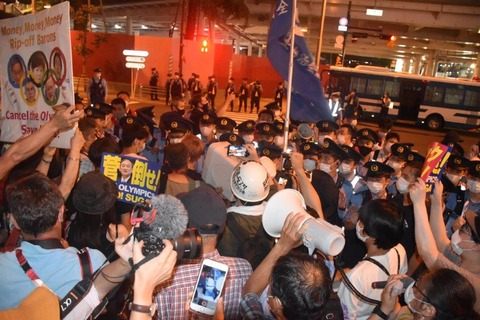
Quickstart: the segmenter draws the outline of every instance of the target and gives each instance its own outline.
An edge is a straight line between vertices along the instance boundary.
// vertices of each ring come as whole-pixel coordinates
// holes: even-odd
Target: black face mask
[[[183,116],[185,114],[185,110],[184,109],[182,110],[177,110],[177,114],[178,113]]]
[[[358,146],[360,155],[363,155],[361,156],[366,157],[372,150],[372,148],[364,146]]]

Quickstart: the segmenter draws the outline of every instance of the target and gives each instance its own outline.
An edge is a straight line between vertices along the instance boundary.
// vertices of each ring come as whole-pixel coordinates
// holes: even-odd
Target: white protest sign
[[[64,2],[38,13],[17,17],[0,21],[0,61],[2,104],[2,114],[3,120],[0,140],[8,142],[14,142],[23,135],[32,133],[52,117],[55,106],[65,103],[74,104],[73,77],[70,30],[69,2]],[[58,134],[52,142],[52,146],[63,148],[69,148],[73,130]]]

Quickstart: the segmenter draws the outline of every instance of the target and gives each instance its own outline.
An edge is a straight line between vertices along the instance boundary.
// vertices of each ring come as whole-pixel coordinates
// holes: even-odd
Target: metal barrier
[[[141,83],[139,86],[139,91],[140,99],[148,99],[152,96],[151,95],[156,93],[159,99],[164,98],[166,93],[165,88],[166,87],[161,86],[155,87],[149,86],[145,86]]]

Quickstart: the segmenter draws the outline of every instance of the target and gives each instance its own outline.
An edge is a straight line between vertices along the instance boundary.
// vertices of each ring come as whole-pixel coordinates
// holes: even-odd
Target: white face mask
[[[400,170],[403,166],[403,164],[395,161],[389,160],[386,164],[391,167],[396,171]]]
[[[456,186],[457,186],[461,179],[461,177],[462,176],[458,175],[447,173],[446,175],[451,182]]]
[[[472,248],[465,249],[460,247],[459,245],[462,241],[463,242],[475,243],[475,241],[462,239],[460,235],[460,229],[455,231],[452,235],[450,244],[451,244],[452,251],[459,256],[461,256],[464,251],[469,251],[478,250],[476,247]]]
[[[202,126],[198,129],[200,129],[200,132],[203,137],[208,137],[213,131],[213,127],[208,127]]]
[[[339,167],[339,172],[344,175],[350,174],[352,171],[353,167],[350,165],[345,163],[341,163]]]
[[[471,191],[469,192],[476,193],[480,193],[480,182],[472,180],[467,180],[467,188]]]
[[[356,232],[357,238],[363,242],[365,242],[369,237],[368,235],[364,236],[362,236],[362,232],[364,228],[360,227],[359,222],[359,220],[356,225]]]
[[[284,137],[282,136],[275,136],[274,140],[274,144],[279,147],[283,147],[284,143]]]
[[[346,139],[344,135],[337,135],[337,143],[340,145],[345,145],[346,143]]]
[[[373,182],[369,181],[368,183],[367,181],[367,186],[371,192],[373,194],[377,194],[384,189],[384,187],[383,183],[379,182]]]
[[[385,151],[388,153],[391,153],[391,148],[393,144],[394,143],[386,143],[385,147]]]
[[[326,173],[330,174],[331,170],[331,166],[330,164],[320,163],[320,170],[325,172]]]
[[[400,177],[396,182],[396,187],[400,194],[405,194],[409,192],[408,186],[409,188],[410,183],[402,177]]]
[[[254,135],[252,134],[248,134],[250,135],[246,135],[242,136],[243,140],[244,138],[245,144],[251,144],[254,140]]]
[[[422,315],[422,313],[414,308],[413,307],[411,303],[414,300],[421,301],[419,302],[431,305],[429,303],[419,299],[414,296],[413,289],[412,289],[415,282],[414,282],[408,286],[405,291],[404,295],[404,299],[408,306],[410,310],[414,313]]]
[[[305,170],[309,171],[313,171],[316,167],[316,161],[312,159],[304,159],[303,162],[303,166]]]
[[[169,141],[171,144],[177,144],[182,142],[182,138],[170,138]]]

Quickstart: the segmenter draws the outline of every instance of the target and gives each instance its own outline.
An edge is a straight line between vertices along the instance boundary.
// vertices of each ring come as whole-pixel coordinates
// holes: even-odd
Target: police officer
[[[249,93],[249,87],[247,82],[248,80],[247,78],[243,78],[242,83],[239,89],[239,108],[238,112],[241,112],[242,108],[243,105],[244,107],[244,111],[247,112],[247,101]]]
[[[215,99],[218,91],[218,87],[215,76],[213,75],[209,77],[209,81],[207,87],[208,99],[210,103],[210,106],[214,111],[215,107]]]
[[[98,103],[105,102],[105,98],[107,97],[108,91],[106,79],[102,78],[101,68],[95,68],[94,71],[94,75],[89,81],[87,88],[87,94],[90,100],[90,105],[94,105]]]
[[[235,93],[235,89],[234,78],[232,77],[230,77],[228,81],[227,85],[225,89],[225,100],[230,94]],[[233,112],[234,106],[234,101],[232,101],[231,100],[230,105],[231,112]]]

